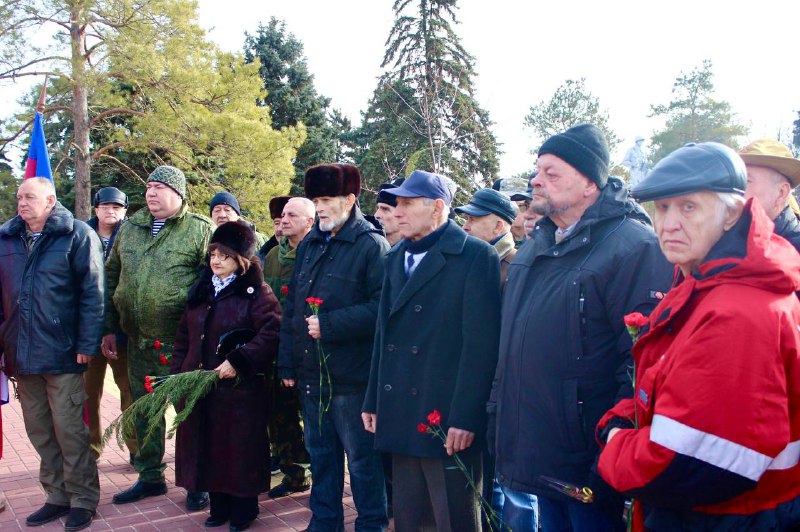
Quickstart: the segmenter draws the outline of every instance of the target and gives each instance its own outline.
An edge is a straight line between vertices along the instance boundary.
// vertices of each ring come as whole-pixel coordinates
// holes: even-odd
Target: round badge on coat
[[[254,289],[252,286],[247,288],[247,292],[248,294],[252,294],[254,293]]]

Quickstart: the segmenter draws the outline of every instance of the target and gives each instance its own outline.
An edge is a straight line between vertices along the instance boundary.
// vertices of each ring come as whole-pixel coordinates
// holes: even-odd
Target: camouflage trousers
[[[279,382],[275,382],[271,416],[268,429],[270,438],[271,454],[280,458],[280,469],[284,476],[281,482],[293,488],[298,488],[309,485],[308,469],[302,465],[310,463],[310,458],[304,443],[303,430],[300,423],[300,402],[299,391],[296,387],[286,388]]]
[[[135,420],[136,436],[139,445],[134,458],[134,466],[139,475],[139,479],[144,482],[154,483],[163,482],[166,465],[163,460],[165,449],[165,421],[162,417],[158,426],[149,439],[145,442],[145,437],[149,420],[141,418]],[[169,374],[170,365],[160,365],[159,356],[165,351],[154,348],[154,341],[129,336],[128,343],[128,369],[131,392],[133,401],[147,394],[144,385],[145,376],[161,376]],[[161,341],[167,343],[166,339]]]

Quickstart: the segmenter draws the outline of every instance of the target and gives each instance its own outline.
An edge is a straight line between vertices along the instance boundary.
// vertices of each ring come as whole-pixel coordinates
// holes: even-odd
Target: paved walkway
[[[131,486],[138,476],[128,462],[128,453],[111,441],[98,462],[101,496],[95,519],[89,530],[152,531],[186,531],[205,530],[203,524],[208,515],[207,510],[189,513],[185,508],[185,491],[174,486],[174,440],[167,440],[166,452],[168,493],[163,496],[147,498],[139,502],[121,506],[112,505],[111,499],[114,494]],[[19,402],[12,398],[10,403],[2,406],[3,426],[3,457],[0,461],[0,489],[6,498],[6,510],[0,513],[0,530],[7,532],[18,530],[33,530],[50,531],[63,530],[64,518],[35,529],[25,526],[25,518],[44,504],[45,496],[38,479],[39,458],[26,436]],[[309,492],[273,500],[263,493],[259,499],[260,514],[252,529],[286,532],[305,529],[311,516],[308,506]],[[101,407],[105,426],[120,414],[118,392],[108,369],[105,384],[105,392]],[[344,506],[346,530],[352,531],[356,513],[346,478]],[[276,485],[281,477],[277,475],[272,477],[272,485]]]

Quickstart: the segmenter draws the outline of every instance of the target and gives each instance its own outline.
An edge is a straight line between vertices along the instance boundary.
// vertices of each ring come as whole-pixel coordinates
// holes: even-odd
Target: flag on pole
[[[33,129],[28,156],[26,163],[24,178],[26,179],[36,177],[46,178],[53,182],[52,174],[42,123],[42,117],[41,113],[37,112],[34,119]]]

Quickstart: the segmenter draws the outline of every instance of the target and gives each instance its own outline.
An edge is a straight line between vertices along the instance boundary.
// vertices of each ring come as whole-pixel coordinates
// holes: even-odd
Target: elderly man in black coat
[[[376,433],[376,448],[392,455],[394,483],[394,517],[397,530],[418,530],[434,526],[439,530],[480,531],[480,512],[475,497],[462,472],[455,465],[453,454],[458,453],[479,488],[482,480],[480,436],[485,427],[485,407],[497,358],[500,303],[500,268],[497,254],[489,244],[467,234],[447,217],[455,185],[442,176],[417,170],[400,187],[384,191],[398,197],[394,214],[404,239],[389,252],[380,304],[371,373],[362,415],[366,430]],[[418,431],[418,426],[434,409],[440,413],[445,442]]]
[[[310,503],[312,518],[308,528],[310,532],[344,530],[344,517],[342,503],[345,453],[350,475],[350,483],[357,512],[355,526],[358,531],[384,530],[388,522],[381,457],[374,449],[373,436],[363,430],[360,413],[369,374],[376,315],[384,269],[383,257],[389,247],[382,232],[364,218],[356,202],[360,189],[360,174],[355,166],[346,164],[324,164],[308,168],[305,177],[305,195],[314,202],[319,220],[298,247],[294,270],[288,287],[279,347],[278,374],[285,386],[298,386],[303,400],[304,440],[311,457],[312,489]]]

